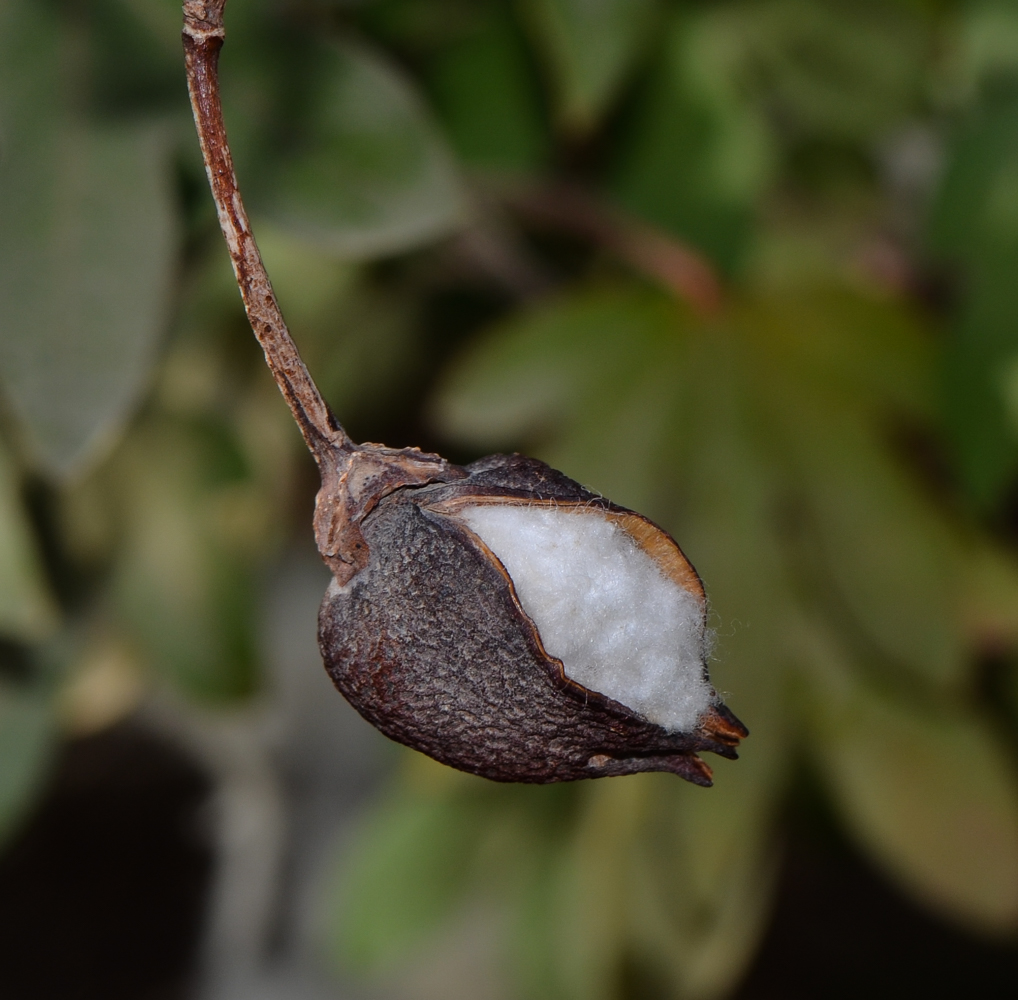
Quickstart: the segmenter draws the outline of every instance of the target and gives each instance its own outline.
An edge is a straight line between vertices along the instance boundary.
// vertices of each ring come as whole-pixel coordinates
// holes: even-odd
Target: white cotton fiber
[[[711,703],[712,690],[703,675],[704,639],[703,611],[697,599],[666,576],[629,535],[595,508],[563,508],[481,503],[464,509],[460,515],[500,560],[513,581],[521,606],[535,623],[548,653],[562,661],[566,675],[589,689],[608,696],[670,731],[690,731]]]

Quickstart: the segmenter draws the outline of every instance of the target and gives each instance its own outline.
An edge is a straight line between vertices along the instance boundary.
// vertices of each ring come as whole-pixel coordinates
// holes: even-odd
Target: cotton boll
[[[502,563],[513,582],[520,604],[536,625],[547,653],[562,661],[565,674],[584,687],[615,700],[670,732],[692,731],[715,697],[703,667],[705,651],[704,609],[700,598],[667,576],[626,530],[595,507],[546,505],[480,504],[463,508],[459,515]]]
[[[382,496],[358,523],[364,565],[330,585],[320,611],[320,647],[332,681],[366,719],[390,737],[449,765],[495,780],[541,783],[664,771],[700,785],[711,784],[711,769],[697,754],[705,750],[732,759],[747,730],[710,688],[703,656],[705,596],[699,576],[672,537],[644,517],[614,504],[539,461],[516,455],[495,455],[417,486],[404,486]],[[352,479],[358,494],[380,488],[370,469]]]

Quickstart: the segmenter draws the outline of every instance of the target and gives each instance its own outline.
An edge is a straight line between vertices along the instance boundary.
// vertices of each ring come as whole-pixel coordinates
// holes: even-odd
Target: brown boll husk
[[[622,705],[567,678],[561,662],[544,651],[537,628],[522,609],[504,567],[453,513],[463,503],[492,502],[586,505],[640,522],[645,550],[679,568],[681,584],[703,597],[698,577],[671,537],[643,517],[601,498],[541,462],[516,455],[493,456],[453,472],[454,481],[401,488],[382,498],[359,525],[369,550],[367,565],[342,586],[335,579],[325,595],[319,615],[319,640],[326,667],[335,685],[360,713],[387,736],[451,766],[498,781],[541,783],[667,770],[699,785],[711,785],[711,771],[695,753],[707,750],[731,758],[746,729],[717,699],[690,734],[669,732]]]

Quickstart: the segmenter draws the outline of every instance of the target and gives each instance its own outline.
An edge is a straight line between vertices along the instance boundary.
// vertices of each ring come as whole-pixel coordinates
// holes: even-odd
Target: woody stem
[[[218,59],[225,37],[223,14],[226,0],[187,0],[183,6],[184,18],[183,39],[189,94],[209,182],[237,281],[251,327],[264,352],[267,363],[309,447],[320,466],[329,465],[337,450],[346,451],[354,446],[317,389],[302,360],[285,323],[261,257],[239,191],[223,119],[218,80]]]

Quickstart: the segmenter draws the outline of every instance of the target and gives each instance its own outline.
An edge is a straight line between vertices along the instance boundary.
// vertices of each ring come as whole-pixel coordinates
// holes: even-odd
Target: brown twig
[[[522,215],[537,224],[568,231],[602,246],[644,274],[659,282],[702,314],[709,315],[720,307],[723,297],[722,284],[714,268],[699,252],[659,228],[635,219],[616,209],[606,206],[584,191],[570,185],[557,185],[545,189],[512,196],[511,204]]]
[[[218,59],[225,37],[223,16],[226,0],[187,0],[183,5],[184,19],[183,37],[189,92],[208,177],[237,280],[252,329],[264,351],[266,361],[319,466],[323,484],[316,498],[314,521],[316,542],[322,557],[342,586],[368,563],[368,548],[359,525],[384,496],[404,486],[461,478],[466,474],[440,457],[415,449],[392,449],[376,444],[355,445],[331,412],[307,370],[285,324],[257,246],[239,192],[223,119],[218,80]]]
[[[330,460],[335,450],[349,448],[351,443],[312,380],[291,337],[274,294],[241,199],[224,125],[218,82],[218,59],[225,37],[223,16],[226,0],[188,0],[183,4],[184,18],[183,38],[190,99],[211,189],[249,321],[265,355],[266,361],[310,448],[319,464]]]

